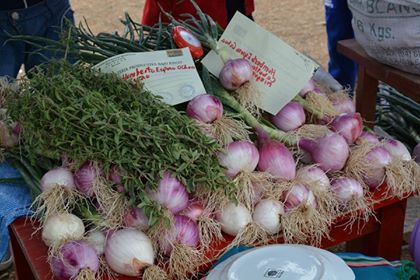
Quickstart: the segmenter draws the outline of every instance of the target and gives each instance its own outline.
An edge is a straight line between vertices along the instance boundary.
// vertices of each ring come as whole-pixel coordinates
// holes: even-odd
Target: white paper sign
[[[313,61],[297,51],[278,38],[255,23],[241,13],[237,12],[222,35],[218,43],[218,48],[230,58],[245,58],[250,62],[253,68],[253,79],[259,91],[264,94],[261,106],[262,109],[272,114],[276,114],[279,110],[294,98],[312,76],[318,66]],[[211,73],[218,76],[223,66],[223,62],[219,55],[212,51],[201,61]]]
[[[195,65],[188,48],[182,48],[184,49],[168,50],[139,53],[127,53],[112,57],[96,65],[95,67],[106,73],[115,72],[124,79],[139,79],[143,81],[146,88],[156,95],[162,96],[164,102],[170,105],[176,105],[190,100],[195,96],[206,93],[205,89],[197,72]]]

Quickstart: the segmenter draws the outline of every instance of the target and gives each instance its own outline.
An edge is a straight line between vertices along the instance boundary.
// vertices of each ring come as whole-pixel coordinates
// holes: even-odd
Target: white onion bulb
[[[106,238],[105,234],[101,231],[97,230],[94,230],[87,235],[87,242],[94,248],[98,255],[99,256],[103,254],[105,249]]]
[[[270,199],[264,199],[259,202],[255,207],[254,212],[252,217],[254,222],[263,228],[267,232],[270,234],[275,234],[279,232],[280,228],[280,216],[284,214],[285,212],[282,204],[278,201]]]
[[[106,261],[112,270],[123,275],[130,276],[139,276],[145,267],[153,265],[155,259],[152,243],[148,236],[139,230],[129,228],[131,229],[125,229],[119,230],[111,234],[106,243],[105,254]]]
[[[42,234],[42,239],[47,246],[49,247],[55,244],[58,244],[62,241],[71,239],[74,240],[81,239],[85,232],[85,228],[83,223],[81,219],[73,214],[67,213],[63,213],[52,216],[47,219],[43,227]]]
[[[304,166],[297,171],[296,179],[301,182],[306,183],[311,186],[317,186],[319,191],[328,191],[330,187],[330,180],[322,169],[316,166]]]
[[[43,192],[44,192],[57,186],[59,186],[68,189],[74,189],[76,188],[73,175],[71,171],[66,168],[60,167],[59,168],[55,168],[51,170],[50,170],[42,176],[40,183],[41,188]]]
[[[251,214],[248,209],[244,206],[240,204],[237,205],[233,203],[229,203],[219,212],[217,214],[217,219],[221,224],[222,231],[232,236],[235,236],[243,230],[248,224],[252,222]]]
[[[406,147],[403,143],[397,140],[389,139],[388,139],[384,141],[384,147],[390,154],[392,156],[396,158],[400,159],[404,161],[410,161],[412,158],[410,153]]]

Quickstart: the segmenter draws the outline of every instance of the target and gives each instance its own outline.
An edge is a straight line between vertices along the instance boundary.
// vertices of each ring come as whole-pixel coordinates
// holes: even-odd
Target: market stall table
[[[368,222],[360,225],[360,227],[354,226],[351,229],[345,226],[348,221],[348,217],[341,217],[336,220],[331,230],[331,239],[323,239],[321,246],[323,248],[327,248],[343,242],[347,242],[347,251],[354,251],[373,256],[380,256],[390,260],[395,260],[400,258],[403,239],[403,229],[406,205],[407,199],[389,198],[383,199],[385,192],[384,187],[382,187],[374,193],[374,200],[381,200],[374,205],[376,219],[372,216]],[[18,218],[9,228],[12,245],[12,250],[15,260],[14,264],[16,273],[16,278],[22,280],[30,280],[35,279],[39,280],[52,279],[52,274],[49,266],[47,262],[47,247],[43,244],[40,231],[34,234],[33,224],[24,218]],[[227,236],[225,241],[213,246],[213,250],[209,253],[209,257],[214,257],[217,251],[227,246],[232,239]],[[135,278],[121,276],[116,279],[124,280],[135,279]],[[272,243],[283,243],[282,237]],[[201,269],[208,269],[211,264]]]
[[[360,113],[368,126],[373,127],[375,114],[378,86],[378,82],[381,81],[389,85],[397,90],[402,94],[413,99],[413,100],[420,103],[420,76],[408,73],[397,69],[387,65],[383,64],[368,56],[361,46],[355,39],[344,40],[339,41],[337,47],[337,51],[357,63],[359,67],[358,70],[358,79],[356,89],[356,111]]]

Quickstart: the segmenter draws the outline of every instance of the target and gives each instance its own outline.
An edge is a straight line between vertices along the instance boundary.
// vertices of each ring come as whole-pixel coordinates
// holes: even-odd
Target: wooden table
[[[356,111],[360,113],[364,120],[367,126],[373,127],[374,123],[376,104],[376,100],[378,88],[378,81],[381,81],[389,85],[397,90],[404,95],[411,98],[417,102],[420,102],[420,76],[411,74],[381,63],[369,57],[360,45],[353,39],[338,41],[337,51],[355,62],[359,65],[358,73],[358,77],[356,89]]]
[[[400,200],[395,198],[388,198],[381,201],[374,205],[377,219],[371,217],[368,222],[364,224],[358,229],[355,225],[351,230],[344,226],[349,219],[346,217],[341,217],[336,220],[331,230],[331,239],[326,239],[322,241],[321,247],[326,248],[336,245],[343,242],[347,242],[346,250],[350,252],[359,252],[373,256],[381,256],[389,260],[396,260],[400,258],[403,235],[403,230],[406,205],[407,199]],[[25,224],[25,218],[18,218],[9,228],[12,245],[12,251],[16,262],[14,262],[17,280],[31,280],[35,279],[39,280],[52,279],[52,274],[49,266],[47,263],[47,248],[43,243],[41,239],[40,232],[33,234],[33,225],[27,220]],[[219,249],[226,247],[232,239],[226,235],[226,241],[213,245],[214,250],[208,253],[211,255]],[[384,186],[374,193],[374,199],[381,199],[384,194]],[[118,279],[123,280],[136,279],[128,277],[119,277]],[[283,243],[282,237],[272,243]],[[208,269],[211,264],[209,264],[202,269]]]

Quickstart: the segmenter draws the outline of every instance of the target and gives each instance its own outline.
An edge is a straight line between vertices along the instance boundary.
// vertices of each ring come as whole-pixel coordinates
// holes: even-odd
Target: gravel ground
[[[255,0],[256,10],[254,14],[255,20],[258,24],[270,31],[298,50],[310,56],[324,66],[326,66],[328,58],[326,43],[326,38],[323,9],[323,0],[301,0],[297,1],[293,0]],[[119,20],[124,12],[128,12],[136,21],[140,21],[144,2],[144,0],[135,1],[121,0],[117,1],[111,0],[70,0],[75,13],[76,21],[80,21],[85,18],[94,32],[99,32],[103,31],[110,32],[122,29]],[[409,200],[405,224],[406,240],[416,220],[420,215],[420,200],[417,198]],[[12,269],[6,273],[0,273],[0,280],[14,279]],[[402,259],[410,259],[407,246],[406,244],[403,249]],[[343,246],[339,246],[334,250],[343,250]]]

